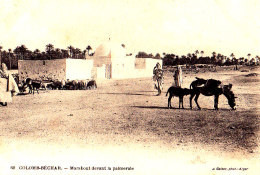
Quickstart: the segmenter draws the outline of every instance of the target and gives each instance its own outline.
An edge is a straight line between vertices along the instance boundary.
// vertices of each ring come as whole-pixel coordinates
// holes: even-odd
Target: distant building
[[[153,77],[153,69],[158,61],[162,66],[162,59],[144,58],[135,58],[135,56],[127,56],[125,47],[120,44],[116,44],[109,41],[102,44],[95,50],[95,54],[92,56],[87,55],[85,60],[81,59],[74,59],[66,58],[68,59],[46,60],[18,60],[18,67],[19,79],[22,80],[28,77],[33,79],[37,79],[68,80],[99,79],[119,79],[130,78]]]
[[[152,77],[153,75],[153,69],[157,62],[159,62],[162,66],[162,60],[160,59],[146,58],[135,58],[135,56],[127,56],[126,51],[126,49],[124,45],[114,43],[110,41],[107,42],[102,44],[95,50],[95,54],[92,56],[86,56],[86,60],[93,60],[94,62],[93,70],[92,74],[94,78],[101,79],[110,79],[110,78],[114,79],[135,78],[148,77]]]

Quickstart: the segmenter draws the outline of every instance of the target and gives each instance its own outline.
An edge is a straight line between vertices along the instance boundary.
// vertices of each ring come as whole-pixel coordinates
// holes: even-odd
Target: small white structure
[[[45,80],[43,79],[74,80],[97,79],[121,79],[130,78],[153,77],[153,68],[158,62],[162,65],[162,59],[144,58],[135,58],[135,56],[126,56],[126,49],[120,44],[116,44],[109,41],[105,43],[100,45],[95,51],[94,56],[86,56],[86,59],[70,59],[44,60],[19,60],[18,63],[19,81],[29,77],[33,79],[38,79]]]
[[[94,69],[92,73],[96,79],[118,79],[131,78],[152,77],[153,75],[153,69],[157,62],[159,62],[162,66],[162,60],[150,58],[135,58],[135,56],[126,56],[126,49],[120,44],[116,44],[110,41],[107,42],[102,44],[96,49],[94,56],[86,56],[87,61],[88,60],[93,60],[94,62]]]

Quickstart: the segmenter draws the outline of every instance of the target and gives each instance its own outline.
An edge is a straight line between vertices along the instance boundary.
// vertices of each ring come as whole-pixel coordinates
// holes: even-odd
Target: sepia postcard
[[[188,175],[255,175],[260,173],[259,158],[259,114],[260,81],[259,77],[260,35],[260,1],[252,0],[100,0],[0,0],[0,143],[0,174],[7,175],[33,174],[52,175]]]

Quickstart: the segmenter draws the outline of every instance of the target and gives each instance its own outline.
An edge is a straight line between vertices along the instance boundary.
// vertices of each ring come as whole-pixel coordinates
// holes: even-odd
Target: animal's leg
[[[157,93],[158,97],[161,93],[161,88],[160,83],[157,79],[158,89],[158,95]]]
[[[183,97],[182,95],[181,100],[182,109],[184,109],[183,102]]]
[[[191,94],[190,97],[190,109],[192,109],[192,99],[194,98],[195,94]]]
[[[219,95],[215,95],[214,98],[214,106],[215,110],[218,110],[218,103]]]
[[[168,108],[172,108],[171,103],[172,96],[170,92],[170,94],[168,100]]]
[[[180,110],[181,98],[181,97],[179,97],[179,108]]]
[[[33,93],[32,92],[32,88],[30,84],[29,86],[29,94]]]
[[[171,97],[172,99],[171,95],[171,93],[168,98],[168,108],[170,108],[171,102]]]
[[[198,103],[198,99],[200,94],[196,94],[196,95],[194,100],[199,110],[201,109],[201,108]]]

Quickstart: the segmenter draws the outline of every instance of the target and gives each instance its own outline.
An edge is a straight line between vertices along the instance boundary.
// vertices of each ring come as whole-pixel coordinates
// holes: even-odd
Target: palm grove
[[[85,50],[81,51],[81,49],[70,46],[66,49],[54,48],[53,44],[47,44],[46,47],[45,51],[40,51],[39,49],[35,49],[34,51],[29,50],[25,45],[17,46],[14,50],[10,49],[6,50],[2,50],[3,46],[0,46],[0,63],[5,63],[9,69],[17,69],[18,67],[18,60],[44,60],[61,59],[66,58],[83,59],[85,58],[85,54],[88,53],[89,55],[89,51],[92,50],[91,46],[87,46]]]
[[[81,49],[70,46],[65,49],[56,48],[51,44],[47,44],[44,52],[37,49],[33,51],[29,50],[25,45],[17,46],[13,51],[12,49],[4,50],[2,46],[0,46],[0,63],[5,63],[9,69],[18,69],[18,60],[47,60],[68,58],[79,59],[85,59],[85,54],[92,55],[89,51],[93,49],[88,45],[85,50],[82,51]],[[219,53],[213,52],[211,56],[204,56],[204,51],[199,51],[197,50],[193,53],[189,53],[186,55],[180,55],[163,53],[162,57],[158,52],[155,56],[152,53],[148,54],[144,52],[140,52],[135,56],[138,58],[148,58],[163,59],[163,65],[169,66],[172,65],[181,65],[208,64],[212,64],[221,66],[222,65],[237,65],[241,64],[252,65],[258,64],[259,56],[251,57],[250,53],[245,57],[241,57],[237,58],[233,52],[228,56],[223,55]],[[132,55],[131,53],[127,55]]]

